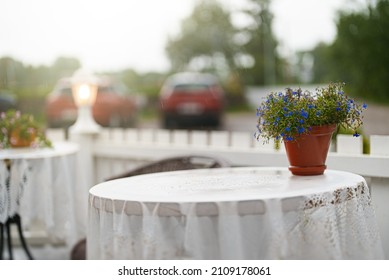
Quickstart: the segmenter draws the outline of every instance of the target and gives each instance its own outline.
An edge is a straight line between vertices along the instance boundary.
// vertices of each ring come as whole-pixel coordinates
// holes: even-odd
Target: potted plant
[[[353,131],[353,135],[357,137],[360,135],[358,130],[363,123],[362,111],[368,107],[365,103],[361,105],[357,103],[344,92],[344,83],[330,83],[328,86],[316,89],[315,93],[307,91],[302,91],[301,88],[294,90],[288,88],[283,92],[271,92],[260,105],[257,111],[258,120],[256,136],[257,140],[262,139],[265,143],[271,139],[280,140],[284,142],[290,165],[289,169],[295,175],[322,175],[326,167],[325,163],[331,138],[334,131],[340,126]]]
[[[12,109],[7,111],[0,114],[0,149],[20,147],[51,147],[52,145],[51,141],[47,139],[42,130],[38,124],[34,119],[32,115],[26,114],[22,114],[18,111]]]

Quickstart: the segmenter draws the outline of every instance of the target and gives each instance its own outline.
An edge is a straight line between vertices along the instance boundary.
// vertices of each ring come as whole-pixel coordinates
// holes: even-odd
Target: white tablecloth
[[[70,246],[76,242],[81,235],[80,221],[77,220],[79,215],[78,207],[77,194],[80,190],[77,189],[77,159],[78,145],[70,143],[54,143],[54,148],[42,148],[38,149],[24,148],[0,150],[0,222],[4,223],[9,218],[17,213],[21,216],[23,228],[28,230],[33,225],[37,225],[38,229],[43,229],[51,241],[64,241]],[[7,161],[10,169],[7,168]]]
[[[101,183],[90,190],[87,253],[88,259],[382,259],[383,255],[380,238],[375,219],[375,215],[368,187],[363,177],[351,173],[329,170],[319,176],[293,176],[287,169],[249,167],[251,168],[229,168],[167,172],[138,176]]]

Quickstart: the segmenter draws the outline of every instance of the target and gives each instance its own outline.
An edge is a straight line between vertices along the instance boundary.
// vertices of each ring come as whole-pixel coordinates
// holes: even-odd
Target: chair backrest
[[[123,178],[138,175],[152,173],[168,171],[185,170],[192,169],[209,168],[213,168],[230,167],[231,166],[226,160],[219,158],[208,156],[190,155],[185,156],[180,156],[163,159],[149,164],[144,165],[124,173],[108,178],[107,181],[110,180]]]

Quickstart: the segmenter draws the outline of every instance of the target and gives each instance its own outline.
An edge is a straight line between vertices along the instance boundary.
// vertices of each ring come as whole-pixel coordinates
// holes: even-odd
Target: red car
[[[160,92],[160,109],[163,127],[167,128],[199,126],[208,126],[217,127],[221,125],[224,111],[225,95],[223,90],[219,84],[218,80],[213,74],[197,73],[179,73],[169,77],[165,82]]]
[[[103,77],[99,79],[96,101],[92,109],[94,119],[99,124],[105,127],[127,127],[132,126],[136,123],[137,115],[136,97],[128,94],[123,86],[106,77]],[[66,127],[72,125],[77,118],[77,108],[73,99],[70,78],[62,78],[57,84],[54,89],[49,95],[46,101],[46,114],[47,122],[49,127]]]

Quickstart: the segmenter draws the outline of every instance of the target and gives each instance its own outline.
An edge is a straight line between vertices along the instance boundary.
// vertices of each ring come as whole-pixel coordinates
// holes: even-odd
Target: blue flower
[[[355,99],[349,98],[342,88],[342,84],[329,85],[328,88],[319,89],[316,93],[311,95],[310,91],[293,90],[289,88],[284,93],[277,91],[271,93],[257,109],[258,122],[262,131],[261,137],[268,138],[278,139],[282,137],[285,141],[296,140],[294,135],[302,135],[312,130],[312,124],[331,122],[344,125],[344,127],[353,129],[353,134],[362,123],[362,114],[367,107],[365,103],[358,104]],[[355,133],[354,136],[358,137],[360,133]]]
[[[352,135],[355,137],[359,137],[360,135],[360,134],[356,132]]]
[[[300,115],[305,118],[308,118],[308,112],[307,112],[303,109],[302,108]]]

